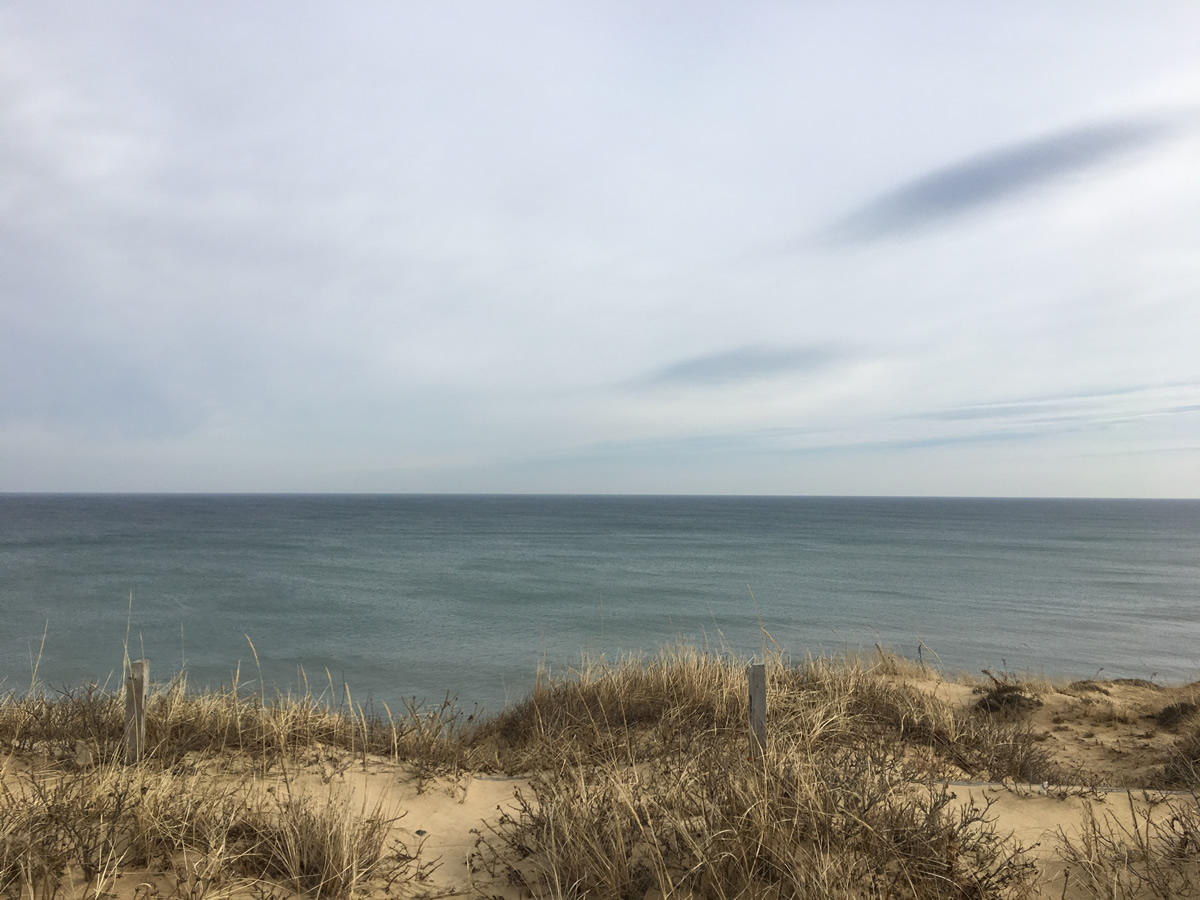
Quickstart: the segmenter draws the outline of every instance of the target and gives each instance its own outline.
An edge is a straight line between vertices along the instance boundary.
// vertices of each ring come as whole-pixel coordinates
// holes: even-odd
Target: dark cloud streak
[[[1173,129],[1167,120],[1136,119],[1097,124],[1059,132],[1039,139],[986,152],[929,173],[879,197],[849,215],[826,234],[835,243],[859,243],[898,235],[972,213],[1109,161],[1125,153],[1149,146],[1169,136]]]

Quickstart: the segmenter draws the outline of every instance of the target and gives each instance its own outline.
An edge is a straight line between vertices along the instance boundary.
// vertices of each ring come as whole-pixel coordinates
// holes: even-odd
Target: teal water
[[[131,656],[149,656],[154,678],[168,678],[185,664],[193,687],[229,684],[238,662],[246,689],[257,691],[260,668],[267,691],[297,689],[304,672],[315,691],[349,684],[354,700],[457,697],[494,709],[528,691],[540,660],[559,670],[585,655],[646,650],[681,640],[746,655],[762,650],[762,626],[790,654],[871,648],[877,641],[914,656],[922,643],[950,669],[1035,669],[1052,675],[1155,678],[1174,681],[1200,679],[1200,501],[1173,501],[514,496],[0,495],[0,689],[24,689],[45,631],[38,676],[51,687],[104,680],[119,670],[128,631]]]

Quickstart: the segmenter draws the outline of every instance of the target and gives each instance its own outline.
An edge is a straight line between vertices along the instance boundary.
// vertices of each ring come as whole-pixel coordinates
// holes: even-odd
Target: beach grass
[[[937,667],[880,649],[873,655],[791,659],[766,652],[770,733],[763,755],[750,754],[745,660],[681,645],[650,656],[588,661],[560,675],[541,674],[525,699],[491,716],[465,712],[453,702],[376,710],[308,695],[272,697],[235,688],[193,692],[182,675],[151,690],[146,709],[146,753],[138,766],[123,766],[124,694],[92,686],[54,691],[38,686],[0,698],[0,896],[17,898],[318,897],[437,895],[430,873],[438,863],[397,830],[403,809],[338,790],[337,769],[387,766],[421,784],[472,775],[521,777],[510,806],[480,823],[473,866],[492,891],[468,896],[751,898],[996,898],[1044,896],[1050,867],[1064,897],[1200,896],[1200,685],[1170,688],[1089,681],[1056,686],[1045,679],[990,672],[976,679],[947,679]],[[1092,799],[1102,796],[1093,773],[1056,749],[1054,730],[1097,728],[1154,729],[1162,757],[1125,785],[1145,795],[1126,812],[1091,808],[1080,829],[1059,834],[1051,854],[1011,834],[993,809],[998,795],[964,791],[966,782]]]

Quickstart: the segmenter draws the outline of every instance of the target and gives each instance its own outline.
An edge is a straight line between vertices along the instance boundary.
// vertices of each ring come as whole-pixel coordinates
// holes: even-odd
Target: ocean
[[[590,656],[646,652],[681,642],[749,657],[773,646],[793,657],[886,647],[957,670],[1031,670],[1058,677],[1135,677],[1177,682],[1200,679],[1200,501],[731,497],[371,495],[40,495],[0,494],[0,691],[28,689],[36,663],[38,680],[50,690],[96,682],[116,686],[124,654],[151,659],[151,677],[164,680],[185,668],[192,688],[238,684],[249,693],[310,691],[395,708],[407,697],[438,704],[447,695],[494,710],[522,698],[533,685],[539,664],[561,673]]]

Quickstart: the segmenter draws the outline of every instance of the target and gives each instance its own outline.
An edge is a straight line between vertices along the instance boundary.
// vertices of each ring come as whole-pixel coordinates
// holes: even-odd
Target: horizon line
[[[635,492],[504,491],[236,491],[214,490],[0,490],[0,497],[305,497],[372,497],[553,498],[607,498],[748,499],[969,500],[1028,501],[1139,501],[1200,502],[1199,496],[1164,496],[1053,495],[899,494],[796,493],[792,494],[748,493]]]

